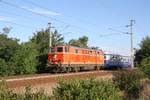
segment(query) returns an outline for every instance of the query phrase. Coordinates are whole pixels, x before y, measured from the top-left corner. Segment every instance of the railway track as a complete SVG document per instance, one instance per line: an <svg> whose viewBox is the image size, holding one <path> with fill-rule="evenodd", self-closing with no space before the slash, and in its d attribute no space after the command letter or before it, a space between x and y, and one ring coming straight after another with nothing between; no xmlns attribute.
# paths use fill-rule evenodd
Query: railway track
<svg viewBox="0 0 150 100"><path fill-rule="evenodd" d="M9 88L23 87L31 85L31 86L40 84L51 83L56 83L62 79L67 80L77 78L83 78L81 79L92 77L112 77L112 73L113 75L114 71L107 71L101 70L99 71L90 71L84 72L68 73L54 74L50 74L32 75L22 76L8 77L0 80L0 81L5 80L6 83Z"/></svg>

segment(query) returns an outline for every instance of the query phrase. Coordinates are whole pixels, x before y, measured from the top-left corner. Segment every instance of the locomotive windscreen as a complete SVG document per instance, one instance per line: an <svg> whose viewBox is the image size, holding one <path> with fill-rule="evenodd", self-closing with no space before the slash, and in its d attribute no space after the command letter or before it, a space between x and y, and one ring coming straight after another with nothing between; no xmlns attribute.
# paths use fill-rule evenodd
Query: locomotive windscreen
<svg viewBox="0 0 150 100"><path fill-rule="evenodd" d="M63 52L63 47L57 47L57 52Z"/></svg>

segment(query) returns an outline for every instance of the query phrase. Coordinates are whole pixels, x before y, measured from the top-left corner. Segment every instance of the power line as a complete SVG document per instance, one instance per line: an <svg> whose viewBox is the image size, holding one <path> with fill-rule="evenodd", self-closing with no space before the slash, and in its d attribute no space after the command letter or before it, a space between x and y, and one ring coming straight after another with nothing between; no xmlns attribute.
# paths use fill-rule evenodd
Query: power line
<svg viewBox="0 0 150 100"><path fill-rule="evenodd" d="M140 33L138 31L137 35L138 33L140 34L144 34L142 33L146 30L144 28L137 23L136 24L137 29L141 32Z"/></svg>
<svg viewBox="0 0 150 100"><path fill-rule="evenodd" d="M22 2L27 2L35 6L37 6L43 9L50 10L48 8L41 6L29 0L26 0Z"/></svg>
<svg viewBox="0 0 150 100"><path fill-rule="evenodd" d="M37 15L48 18L50 18L58 22L63 23L65 24L66 22L59 20L56 19L52 17L41 14L27 9L23 7L21 7L17 5L11 3L1 0L0 2L12 7L18 8L31 13Z"/></svg>
<svg viewBox="0 0 150 100"><path fill-rule="evenodd" d="M120 35L120 32L119 34L115 33L112 33L108 34L102 34L98 36L103 37L107 37L111 36Z"/></svg>
<svg viewBox="0 0 150 100"><path fill-rule="evenodd" d="M130 34L128 32L124 32L116 29L111 28L107 28L112 31L116 32L118 33L113 33L105 34L101 34L100 37L105 37L117 35L124 34ZM121 27L123 26L118 26ZM125 26L124 25L124 27L125 27Z"/></svg>
<svg viewBox="0 0 150 100"><path fill-rule="evenodd" d="M59 33L63 32L65 30L70 26L68 25L66 25L63 29L59 31Z"/></svg>
<svg viewBox="0 0 150 100"><path fill-rule="evenodd" d="M15 16L16 16L19 17L17 16L27 19L35 19L33 17L21 15L17 13L15 13L9 12L0 10L0 12L8 14ZM41 20L37 20L42 22L44 21L47 22L46 20L39 19Z"/></svg>
<svg viewBox="0 0 150 100"><path fill-rule="evenodd" d="M133 40L133 26L135 22L135 20L130 20L130 24L125 26L125 27L129 27L130 28L130 32L125 32L118 30L110 28L109 27L110 30L119 32L125 34L129 34L130 35L131 49L131 68L134 68L134 53Z"/></svg>
<svg viewBox="0 0 150 100"><path fill-rule="evenodd" d="M33 14L38 15L43 17L50 18L56 21L61 23L65 24L67 23L56 19L49 16L46 16L42 14L31 11L27 9L14 4L1 0L0 1L1 2L9 6L13 7L24 10L25 11L29 12ZM18 25L17 23L9 22L10 23ZM5 22L6 22L6 21L5 20ZM8 21L7 20L7 22L8 22Z"/></svg>
<svg viewBox="0 0 150 100"><path fill-rule="evenodd" d="M40 5L29 0L24 0L24 2L26 2L30 3L30 4L41 8L49 11L51 10L46 7L44 7ZM87 24L91 25L91 24L95 26L99 26L98 25L94 23L90 23L90 24L87 22L86 21ZM69 18L73 18L73 17L69 15L70 16L66 16L65 14L65 17ZM80 20L80 21L77 22L83 22L83 20ZM80 19L76 19L78 20ZM84 20L84 22L85 22L85 21Z"/></svg>
<svg viewBox="0 0 150 100"><path fill-rule="evenodd" d="M125 32L118 30L111 28L107 28L110 30L121 33L126 34L130 34L127 32Z"/></svg>
<svg viewBox="0 0 150 100"><path fill-rule="evenodd" d="M69 25L70 27L74 27L79 29L85 29L75 25L77 25L70 24L61 20L58 20L58 19L49 16L44 15L19 6L15 4L13 4L2 0L0 0L0 2L4 3L5 4L12 7L14 7L19 9L21 9L25 11L32 13L32 14L39 15L39 16L46 17L46 18L50 18L58 22ZM33 4L37 6L35 3L32 2L31 4ZM85 30L87 30L90 31L90 30L86 29ZM91 31L93 34L94 32ZM31 1L28 0L28 1L31 2ZM47 8L44 8L44 9L47 9ZM40 6L41 7L41 6ZM43 8L43 7L42 7ZM12 23L12 22L11 22Z"/></svg>
<svg viewBox="0 0 150 100"><path fill-rule="evenodd" d="M31 26L26 25L13 22L12 21L0 20L2 22L13 24L18 26L22 26L23 28L27 27L25 28L36 28Z"/></svg>
<svg viewBox="0 0 150 100"><path fill-rule="evenodd" d="M55 18L48 16L35 12L29 10L23 7L21 7L17 5L11 3L1 0L0 2L12 7L18 8L31 13L37 15L48 18L52 19L60 23L66 24L70 26L71 27L78 28L76 29L80 29L84 30L82 29L87 30L91 32L94 33L94 32L88 29L83 28L76 25L71 24L61 20L59 20Z"/></svg>

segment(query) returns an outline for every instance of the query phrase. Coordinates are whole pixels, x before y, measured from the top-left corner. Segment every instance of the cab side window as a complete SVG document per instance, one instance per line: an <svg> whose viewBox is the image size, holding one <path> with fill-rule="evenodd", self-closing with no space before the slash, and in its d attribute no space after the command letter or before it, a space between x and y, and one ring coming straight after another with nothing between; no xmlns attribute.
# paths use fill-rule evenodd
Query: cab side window
<svg viewBox="0 0 150 100"><path fill-rule="evenodd" d="M57 52L63 52L63 47L57 47Z"/></svg>
<svg viewBox="0 0 150 100"><path fill-rule="evenodd" d="M91 51L89 51L89 54L92 55L94 53Z"/></svg>
<svg viewBox="0 0 150 100"><path fill-rule="evenodd" d="M69 52L69 47L65 47L65 52Z"/></svg>
<svg viewBox="0 0 150 100"><path fill-rule="evenodd" d="M75 49L75 53L78 53L79 52L78 49Z"/></svg>

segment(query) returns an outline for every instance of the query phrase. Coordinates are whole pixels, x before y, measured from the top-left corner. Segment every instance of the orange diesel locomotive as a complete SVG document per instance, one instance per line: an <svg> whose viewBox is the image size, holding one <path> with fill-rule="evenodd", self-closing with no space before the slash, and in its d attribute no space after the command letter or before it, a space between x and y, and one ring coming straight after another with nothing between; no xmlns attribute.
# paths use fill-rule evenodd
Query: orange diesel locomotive
<svg viewBox="0 0 150 100"><path fill-rule="evenodd" d="M48 60L49 64L48 68L52 71L57 72L64 71L62 72L67 71L74 71L83 70L96 69L100 69L104 64L104 55L102 50L96 50L85 48L78 47L74 46L66 45L59 45L51 48L49 53L48 56Z"/></svg>

